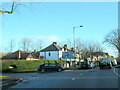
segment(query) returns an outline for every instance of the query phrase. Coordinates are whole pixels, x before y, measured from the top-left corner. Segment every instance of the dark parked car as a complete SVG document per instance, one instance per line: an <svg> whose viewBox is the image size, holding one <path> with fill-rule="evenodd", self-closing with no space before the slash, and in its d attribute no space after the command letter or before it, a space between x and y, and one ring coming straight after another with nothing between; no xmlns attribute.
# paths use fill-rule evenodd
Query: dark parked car
<svg viewBox="0 0 120 90"><path fill-rule="evenodd" d="M107 68L111 69L112 68L112 64L110 58L100 58L99 63L99 65L100 69Z"/></svg>
<svg viewBox="0 0 120 90"><path fill-rule="evenodd" d="M120 61L117 61L117 64L120 65Z"/></svg>
<svg viewBox="0 0 120 90"><path fill-rule="evenodd" d="M80 69L87 68L87 69L94 68L95 68L95 64L87 60L82 60L84 61L80 62Z"/></svg>
<svg viewBox="0 0 120 90"><path fill-rule="evenodd" d="M43 72L41 73L48 71L55 71L60 72L64 70L64 68L59 65L51 63L45 63L38 66L38 71Z"/></svg>

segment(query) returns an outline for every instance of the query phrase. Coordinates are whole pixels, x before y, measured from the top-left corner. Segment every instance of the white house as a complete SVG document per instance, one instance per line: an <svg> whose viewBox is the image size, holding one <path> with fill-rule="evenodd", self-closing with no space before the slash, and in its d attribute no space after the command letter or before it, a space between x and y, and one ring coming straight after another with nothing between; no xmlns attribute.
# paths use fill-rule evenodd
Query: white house
<svg viewBox="0 0 120 90"><path fill-rule="evenodd" d="M43 57L47 60L58 60L62 58L62 54L63 48L56 43L58 42L52 42L54 43L45 48L40 51L40 56L45 56Z"/></svg>
<svg viewBox="0 0 120 90"><path fill-rule="evenodd" d="M67 59L71 58L69 59L73 58L73 53L72 49L69 49L68 51L67 45L64 45L64 47L59 46L57 43L58 42L53 42L52 44L45 48L40 51L40 56L43 56L45 58L43 59L50 60L56 60ZM68 55L69 53L69 56L64 56L67 55Z"/></svg>

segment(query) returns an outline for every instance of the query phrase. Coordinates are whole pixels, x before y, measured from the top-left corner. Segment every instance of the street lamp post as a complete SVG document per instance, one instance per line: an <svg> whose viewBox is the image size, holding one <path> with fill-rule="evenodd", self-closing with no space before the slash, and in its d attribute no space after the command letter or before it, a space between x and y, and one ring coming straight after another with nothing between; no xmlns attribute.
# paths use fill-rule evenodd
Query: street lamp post
<svg viewBox="0 0 120 90"><path fill-rule="evenodd" d="M75 42L76 44L75 37L75 28L79 27L83 27L81 24L80 26L74 27L73 28L73 37L74 49L74 63L75 61L76 51L76 47Z"/></svg>
<svg viewBox="0 0 120 90"><path fill-rule="evenodd" d="M117 30L118 34L118 47L120 47L120 29ZM120 50L118 50L118 57L120 57Z"/></svg>

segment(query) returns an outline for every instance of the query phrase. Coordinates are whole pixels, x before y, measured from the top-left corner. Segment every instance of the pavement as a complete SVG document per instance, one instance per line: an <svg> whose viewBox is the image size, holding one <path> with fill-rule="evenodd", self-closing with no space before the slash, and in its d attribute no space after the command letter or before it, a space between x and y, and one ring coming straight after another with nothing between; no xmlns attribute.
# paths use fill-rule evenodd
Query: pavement
<svg viewBox="0 0 120 90"><path fill-rule="evenodd" d="M101 70L97 67L93 69L81 70L70 70L61 72L57 72L41 73L36 72L30 73L14 73L4 74L2 75L14 77L24 78L26 79L17 84L13 86L9 87L10 88L119 88L119 79L120 81L119 76L120 78L119 71L120 69L116 68L109 69L105 69Z"/></svg>
<svg viewBox="0 0 120 90"><path fill-rule="evenodd" d="M17 84L23 80L25 80L23 78L13 77L0 77L0 88L8 88Z"/></svg>

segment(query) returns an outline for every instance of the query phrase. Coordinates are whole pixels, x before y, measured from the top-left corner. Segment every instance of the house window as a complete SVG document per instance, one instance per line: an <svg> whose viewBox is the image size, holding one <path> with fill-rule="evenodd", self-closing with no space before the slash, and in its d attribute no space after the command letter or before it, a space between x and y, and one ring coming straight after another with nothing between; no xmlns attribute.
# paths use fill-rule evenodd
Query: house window
<svg viewBox="0 0 120 90"><path fill-rule="evenodd" d="M51 56L51 53L49 53L49 56Z"/></svg>

